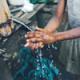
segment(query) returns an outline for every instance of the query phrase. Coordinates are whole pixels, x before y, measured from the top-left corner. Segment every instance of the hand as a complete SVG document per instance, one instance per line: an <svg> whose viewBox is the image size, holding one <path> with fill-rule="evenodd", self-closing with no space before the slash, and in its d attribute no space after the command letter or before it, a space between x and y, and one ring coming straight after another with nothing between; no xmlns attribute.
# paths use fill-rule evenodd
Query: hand
<svg viewBox="0 0 80 80"><path fill-rule="evenodd" d="M44 46L42 42L34 43L27 41L25 45L25 47L28 47L32 49L33 50L40 48L43 48Z"/></svg>
<svg viewBox="0 0 80 80"><path fill-rule="evenodd" d="M42 32L36 31L34 32L28 32L27 35L27 44L24 46L27 46L33 49L40 48L41 48L46 44L48 44L56 42L56 40L55 36L51 33L47 32Z"/></svg>
<svg viewBox="0 0 80 80"><path fill-rule="evenodd" d="M34 32L28 32L25 36L25 38L31 38L35 37L35 35L38 37L39 37L38 31L39 32L47 33L51 33L46 29L44 29L36 27L36 30L34 30L38 32L37 33L38 34L34 34Z"/></svg>

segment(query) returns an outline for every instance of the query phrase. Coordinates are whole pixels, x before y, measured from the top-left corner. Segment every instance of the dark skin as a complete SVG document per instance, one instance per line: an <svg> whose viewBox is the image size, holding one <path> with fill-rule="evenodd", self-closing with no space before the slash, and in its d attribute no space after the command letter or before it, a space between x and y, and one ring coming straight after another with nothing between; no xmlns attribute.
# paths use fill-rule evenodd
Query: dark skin
<svg viewBox="0 0 80 80"><path fill-rule="evenodd" d="M52 19L44 29L37 28L35 32L29 32L25 35L26 39L27 37L25 47L30 47L31 49L35 49L44 47L45 44L50 44L55 42L64 40L68 40L76 38L79 38L80 36L80 27L75 28L64 32L55 32L57 28L58 28L62 21L65 8L66 4L65 6L65 0L60 0L58 6L56 10L56 14L54 19Z"/></svg>

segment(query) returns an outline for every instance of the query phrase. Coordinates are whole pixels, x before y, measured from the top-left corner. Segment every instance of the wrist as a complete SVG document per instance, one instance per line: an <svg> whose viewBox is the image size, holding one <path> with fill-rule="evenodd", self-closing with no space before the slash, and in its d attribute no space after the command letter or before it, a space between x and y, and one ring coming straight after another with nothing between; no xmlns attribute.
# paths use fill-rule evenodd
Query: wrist
<svg viewBox="0 0 80 80"><path fill-rule="evenodd" d="M58 41L62 41L68 38L67 37L67 36L65 32L58 32L56 33L55 34L55 40Z"/></svg>

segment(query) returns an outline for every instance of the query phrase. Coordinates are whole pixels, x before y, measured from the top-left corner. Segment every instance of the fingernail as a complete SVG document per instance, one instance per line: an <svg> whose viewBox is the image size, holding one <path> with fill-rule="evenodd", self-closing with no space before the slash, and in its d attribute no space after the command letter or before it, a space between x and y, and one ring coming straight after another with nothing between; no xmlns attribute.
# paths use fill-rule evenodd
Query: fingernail
<svg viewBox="0 0 80 80"><path fill-rule="evenodd" d="M44 46L43 43L40 44L41 48L45 47Z"/></svg>
<svg viewBox="0 0 80 80"><path fill-rule="evenodd" d="M41 48L45 47L43 46L45 45L41 45Z"/></svg>
<svg viewBox="0 0 80 80"><path fill-rule="evenodd" d="M29 42L29 40L26 41Z"/></svg>
<svg viewBox="0 0 80 80"><path fill-rule="evenodd" d="M28 43L24 45L24 47L28 47L29 45L29 43Z"/></svg>
<svg viewBox="0 0 80 80"><path fill-rule="evenodd" d="M25 38L27 38L27 35L25 35Z"/></svg>

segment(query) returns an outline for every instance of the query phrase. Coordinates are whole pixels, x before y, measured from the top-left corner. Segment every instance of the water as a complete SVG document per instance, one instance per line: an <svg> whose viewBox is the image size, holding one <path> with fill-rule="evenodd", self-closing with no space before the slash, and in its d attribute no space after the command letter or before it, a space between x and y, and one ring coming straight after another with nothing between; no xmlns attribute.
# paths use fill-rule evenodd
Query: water
<svg viewBox="0 0 80 80"><path fill-rule="evenodd" d="M41 49L37 49L37 50L33 52L28 48L21 48L20 53L19 51L20 57L19 55L20 61L20 62L22 65L22 67L16 71L14 76L14 80L20 80L18 79L22 76L23 79L21 80L54 80L55 77L58 76L59 72L59 69L55 67L57 66L54 66L54 62L53 59L49 59L45 57L43 57L43 53L44 54ZM52 58L51 56L50 58Z"/></svg>

